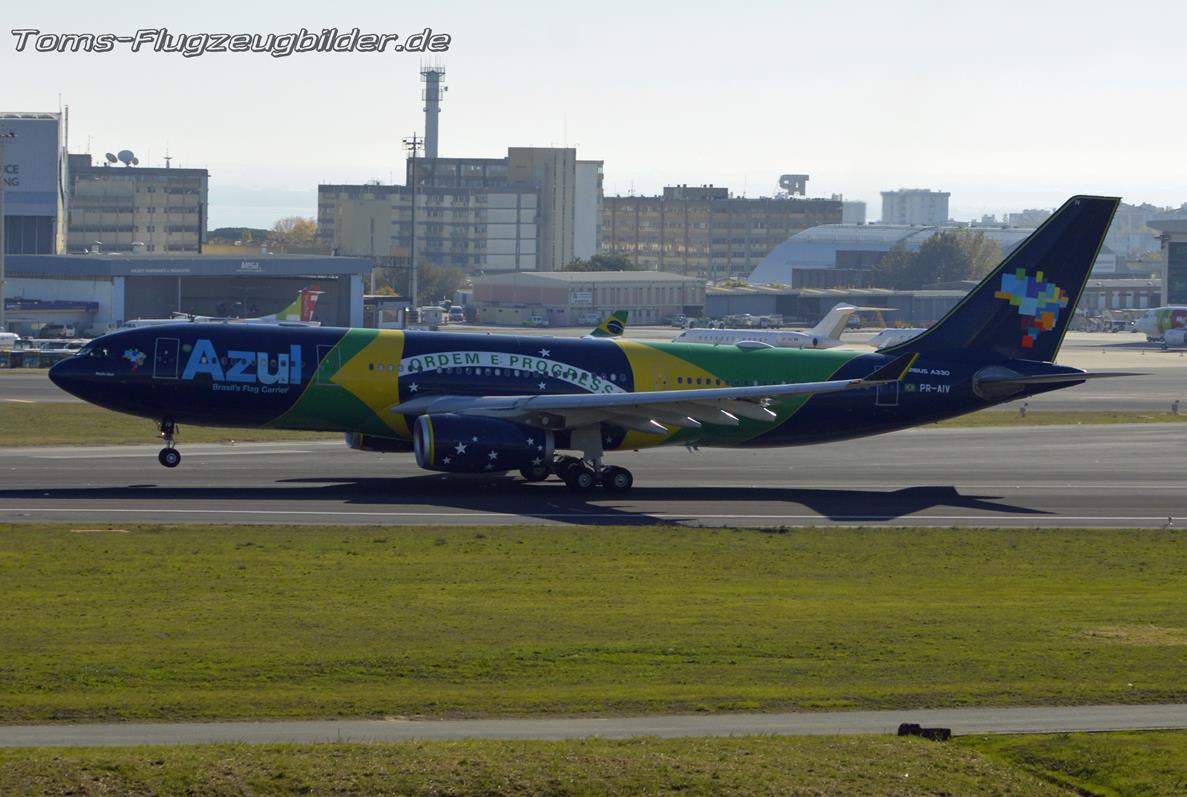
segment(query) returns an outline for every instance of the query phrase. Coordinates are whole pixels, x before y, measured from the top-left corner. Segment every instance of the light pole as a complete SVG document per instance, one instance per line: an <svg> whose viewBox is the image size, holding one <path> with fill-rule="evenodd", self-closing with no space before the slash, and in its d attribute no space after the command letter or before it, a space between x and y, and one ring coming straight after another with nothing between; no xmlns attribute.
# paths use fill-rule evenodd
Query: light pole
<svg viewBox="0 0 1187 797"><path fill-rule="evenodd" d="M7 243L5 233L4 199L6 176L5 145L6 140L15 138L16 134L11 131L0 131L0 332L7 332L6 319L5 271L5 255Z"/></svg>
<svg viewBox="0 0 1187 797"><path fill-rule="evenodd" d="M410 250L410 283L409 294L410 309L415 313L417 306L417 287L418 269L416 257L416 241L417 237L416 218L417 152L424 147L424 140L414 133L411 137L403 139L403 147L411 152L410 187L411 221ZM405 317L405 327L407 324L407 311Z"/></svg>

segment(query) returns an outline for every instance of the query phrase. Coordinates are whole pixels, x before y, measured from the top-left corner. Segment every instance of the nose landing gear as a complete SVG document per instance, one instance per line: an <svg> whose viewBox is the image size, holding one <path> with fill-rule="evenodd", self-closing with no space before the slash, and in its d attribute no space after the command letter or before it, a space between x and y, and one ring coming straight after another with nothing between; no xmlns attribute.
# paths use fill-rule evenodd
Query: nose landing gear
<svg viewBox="0 0 1187 797"><path fill-rule="evenodd" d="M160 435L166 445L158 454L158 459L161 465L167 468L176 468L181 460L181 454L175 447L176 424L170 419L164 419L159 425Z"/></svg>

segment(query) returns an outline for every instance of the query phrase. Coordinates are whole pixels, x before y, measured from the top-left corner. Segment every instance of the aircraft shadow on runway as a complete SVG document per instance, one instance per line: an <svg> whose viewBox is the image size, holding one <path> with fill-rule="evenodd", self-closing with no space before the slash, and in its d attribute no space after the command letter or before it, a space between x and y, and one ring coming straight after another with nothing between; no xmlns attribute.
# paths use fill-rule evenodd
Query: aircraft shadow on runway
<svg viewBox="0 0 1187 797"><path fill-rule="evenodd" d="M251 504L286 503L289 513L301 511L293 502L325 502L328 506L313 506L310 511L323 512L334 506L396 509L425 507L540 517L568 523L624 524L652 524L699 520L702 511L728 525L745 524L748 517L770 524L785 516L816 514L833 521L874 522L895 521L918 512L943 507L961 510L1019 515L1047 515L1051 512L1001 502L1003 497L963 495L953 486L918 486L889 491L801 488L693 487L636 487L625 497L598 491L585 495L573 494L557 482L530 484L509 476L448 476L429 475L398 478L304 478L277 480L277 486L227 487L172 487L144 484L116 487L0 490L0 499L20 500L44 506L57 500L126 503L140 510L154 505L175 510L188 504L205 509L226 507L230 512Z"/></svg>

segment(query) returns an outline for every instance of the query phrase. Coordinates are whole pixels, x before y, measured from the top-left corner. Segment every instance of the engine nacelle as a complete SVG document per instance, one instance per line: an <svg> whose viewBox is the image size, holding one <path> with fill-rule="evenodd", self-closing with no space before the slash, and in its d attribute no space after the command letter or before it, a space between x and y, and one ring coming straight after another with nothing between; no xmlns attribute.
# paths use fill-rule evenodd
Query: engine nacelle
<svg viewBox="0 0 1187 797"><path fill-rule="evenodd" d="M1180 328L1176 329L1169 329L1164 332L1163 339L1167 346L1181 347L1187 345L1187 329Z"/></svg>
<svg viewBox="0 0 1187 797"><path fill-rule="evenodd" d="M412 443L406 440L358 433L346 432L344 436L346 444L350 449L374 452L408 452L413 450Z"/></svg>
<svg viewBox="0 0 1187 797"><path fill-rule="evenodd" d="M419 416L414 427L414 448L418 467L430 470L460 473L502 472L551 462L554 448L553 433L498 419L481 418L445 413Z"/></svg>

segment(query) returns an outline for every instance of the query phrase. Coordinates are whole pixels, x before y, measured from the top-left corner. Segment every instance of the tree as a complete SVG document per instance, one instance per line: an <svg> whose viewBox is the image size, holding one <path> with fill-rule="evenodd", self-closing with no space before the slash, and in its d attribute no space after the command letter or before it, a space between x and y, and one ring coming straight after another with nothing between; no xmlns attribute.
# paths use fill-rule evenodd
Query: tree
<svg viewBox="0 0 1187 797"><path fill-rule="evenodd" d="M238 242L244 245L250 244L255 240L265 241L270 234L269 230L259 228L241 227L223 227L212 230L208 233L208 239L212 242L221 241L232 244Z"/></svg>
<svg viewBox="0 0 1187 797"><path fill-rule="evenodd" d="M297 216L290 216L278 220L272 227L268 237L269 243L285 246L300 247L313 246L317 227L315 219Z"/></svg>
<svg viewBox="0 0 1187 797"><path fill-rule="evenodd" d="M594 255L587 260L577 258L565 267L564 271L629 271L638 270L637 266L624 255L608 254L598 254Z"/></svg>
<svg viewBox="0 0 1187 797"><path fill-rule="evenodd" d="M982 231L943 230L924 241L917 252L910 252L902 247L895 247L875 266L874 281L878 286L901 290L917 290L930 283L979 279L995 267L1000 260L1000 248L996 242L988 239Z"/></svg>
<svg viewBox="0 0 1187 797"><path fill-rule="evenodd" d="M419 305L435 304L444 299L452 299L455 292L464 286L467 280L467 274L460 268L436 265L422 261L418 269L417 301ZM380 268L376 275L376 292L382 294L394 294L406 297L410 294L410 273L408 267Z"/></svg>

